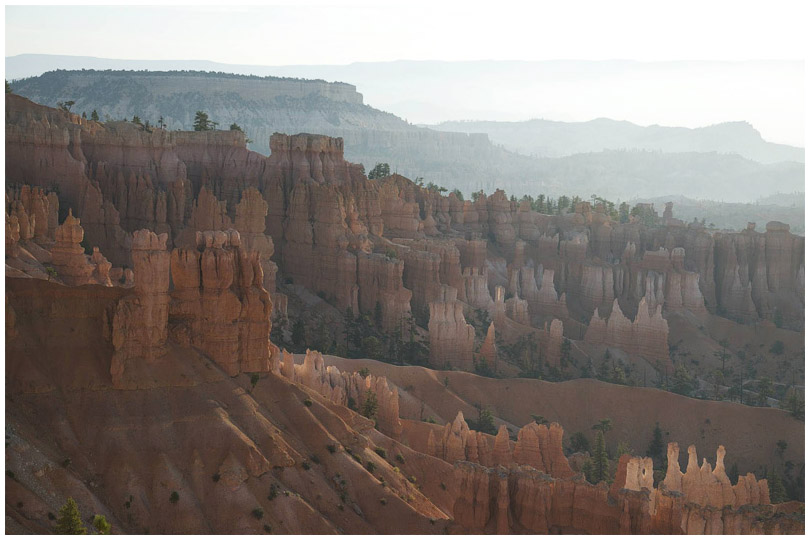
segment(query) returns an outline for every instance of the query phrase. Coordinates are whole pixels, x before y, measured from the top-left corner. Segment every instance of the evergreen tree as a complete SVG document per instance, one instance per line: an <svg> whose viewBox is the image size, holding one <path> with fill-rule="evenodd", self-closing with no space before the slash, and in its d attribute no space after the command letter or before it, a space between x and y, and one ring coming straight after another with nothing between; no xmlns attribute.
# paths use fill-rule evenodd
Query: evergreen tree
<svg viewBox="0 0 810 540"><path fill-rule="evenodd" d="M292 338L293 344L299 347L303 346L305 343L305 327L302 319L298 318L294 323L292 329Z"/></svg>
<svg viewBox="0 0 810 540"><path fill-rule="evenodd" d="M571 349L572 347L571 342L568 338L564 338L561 347L561 352L560 363L563 368L566 368L571 360Z"/></svg>
<svg viewBox="0 0 810 540"><path fill-rule="evenodd" d="M218 124L210 120L207 114L203 111L197 111L195 114L195 119L193 125L194 131L204 131L213 130Z"/></svg>
<svg viewBox="0 0 810 540"><path fill-rule="evenodd" d="M158 123L158 127L162 129L164 129L166 128L166 124L163 116L161 115L159 118Z"/></svg>
<svg viewBox="0 0 810 540"><path fill-rule="evenodd" d="M581 432L576 432L570 437L569 442L569 446L572 453L583 452L590 452L590 443L587 438L585 434Z"/></svg>
<svg viewBox="0 0 810 540"><path fill-rule="evenodd" d="M657 421L653 433L653 438L648 448L647 454L655 461L660 459L663 454L664 450L664 444L662 431Z"/></svg>
<svg viewBox="0 0 810 540"><path fill-rule="evenodd" d="M5 80L5 93L7 94L12 93L12 89L8 81L9 80Z"/></svg>
<svg viewBox="0 0 810 540"><path fill-rule="evenodd" d="M83 525L77 504L73 499L69 497L65 505L60 508L56 525L54 529L55 533L65 535L87 534L87 530Z"/></svg>
<svg viewBox="0 0 810 540"><path fill-rule="evenodd" d="M479 408L479 412L478 421L476 425L478 431L484 433L495 435L497 434L497 430L495 426L494 417L491 411L487 408Z"/></svg>
<svg viewBox="0 0 810 540"><path fill-rule="evenodd" d="M383 321L383 314L382 305L378 300L375 305L374 312L374 320L375 324L378 329L382 329Z"/></svg>
<svg viewBox="0 0 810 540"><path fill-rule="evenodd" d="M776 473L775 468L772 468L767 478L768 482L771 505L784 502L787 500L786 491L780 475Z"/></svg>
<svg viewBox="0 0 810 540"><path fill-rule="evenodd" d="M593 460L593 474L595 483L602 481L608 482L610 479L609 460L605 445L604 432L598 429L595 444Z"/></svg>
<svg viewBox="0 0 810 540"><path fill-rule="evenodd" d="M367 418L371 419L376 420L376 416L378 408L378 403L376 394L370 388L365 395L365 399L362 406L360 411L361 415Z"/></svg>
<svg viewBox="0 0 810 540"><path fill-rule="evenodd" d="M373 169L369 172L368 177L370 179L377 179L384 178L390 176L390 167L388 163L377 163Z"/></svg>
<svg viewBox="0 0 810 540"><path fill-rule="evenodd" d="M91 120L97 122L99 121L99 116L96 110L94 109L91 114Z"/></svg>
<svg viewBox="0 0 810 540"><path fill-rule="evenodd" d="M593 459L588 459L583 462L582 468L582 472L586 480L591 483L595 483L594 479L593 470Z"/></svg>
<svg viewBox="0 0 810 540"><path fill-rule="evenodd" d="M110 534L111 526L104 515L95 515L93 520L93 524L94 528L98 531L98 534L106 535Z"/></svg>

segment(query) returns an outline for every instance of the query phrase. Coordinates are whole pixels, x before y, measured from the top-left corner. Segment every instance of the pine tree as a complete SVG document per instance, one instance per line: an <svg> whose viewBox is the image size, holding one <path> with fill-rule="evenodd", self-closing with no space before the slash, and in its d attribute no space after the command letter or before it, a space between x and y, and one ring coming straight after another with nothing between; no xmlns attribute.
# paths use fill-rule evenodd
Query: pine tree
<svg viewBox="0 0 810 540"><path fill-rule="evenodd" d="M375 394L370 388L365 395L365 399L361 408L361 415L367 418L372 419L376 419L378 404L376 393Z"/></svg>
<svg viewBox="0 0 810 540"><path fill-rule="evenodd" d="M91 120L94 121L98 122L99 120L99 116L96 110L94 109L91 114Z"/></svg>
<svg viewBox="0 0 810 540"><path fill-rule="evenodd" d="M497 435L497 430L495 426L494 417L491 411L487 408L483 408L479 410L479 416L478 421L477 428L479 432L486 433L492 435Z"/></svg>
<svg viewBox="0 0 810 540"><path fill-rule="evenodd" d="M648 455L654 460L660 459L663 453L664 449L664 444L663 440L662 431L657 421L653 433L653 439L650 444L648 448Z"/></svg>
<svg viewBox="0 0 810 540"><path fill-rule="evenodd" d="M93 527L97 530L99 534L106 535L110 534L111 526L104 515L95 515L93 521Z"/></svg>
<svg viewBox="0 0 810 540"><path fill-rule="evenodd" d="M582 472L588 482L594 483L593 468L593 459L586 459L582 466Z"/></svg>
<svg viewBox="0 0 810 540"><path fill-rule="evenodd" d="M390 176L390 167L388 163L377 163L373 169L369 172L368 177L370 179L378 179Z"/></svg>
<svg viewBox="0 0 810 540"><path fill-rule="evenodd" d="M603 481L608 482L610 478L609 464L609 460L605 445L604 433L600 429L597 433L595 445L593 461L594 461L594 478L596 483Z"/></svg>
<svg viewBox="0 0 810 540"><path fill-rule="evenodd" d="M305 342L305 327L302 319L297 319L292 328L292 340L294 344L299 347L303 346Z"/></svg>
<svg viewBox="0 0 810 540"><path fill-rule="evenodd" d="M83 525L77 504L70 496L64 506L60 508L57 523L54 529L56 534L62 534L66 535L87 534L87 530Z"/></svg>
<svg viewBox="0 0 810 540"><path fill-rule="evenodd" d="M374 312L374 320L375 324L378 329L382 329L383 318L383 314L382 305L378 300L375 305Z"/></svg>
<svg viewBox="0 0 810 540"><path fill-rule="evenodd" d="M771 504L775 504L787 501L786 491L780 475L776 474L775 468L772 468L768 476L768 483Z"/></svg>
<svg viewBox="0 0 810 540"><path fill-rule="evenodd" d="M197 111L195 114L195 119L193 125L194 131L204 131L213 130L218 124L215 122L211 121L206 113L202 111Z"/></svg>

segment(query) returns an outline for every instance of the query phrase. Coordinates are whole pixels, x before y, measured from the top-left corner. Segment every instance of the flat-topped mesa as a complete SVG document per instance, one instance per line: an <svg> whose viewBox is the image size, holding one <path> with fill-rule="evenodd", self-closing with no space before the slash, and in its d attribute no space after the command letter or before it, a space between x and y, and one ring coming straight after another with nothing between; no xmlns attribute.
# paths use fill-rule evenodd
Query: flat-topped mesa
<svg viewBox="0 0 810 540"><path fill-rule="evenodd" d="M362 376L358 372L351 373L339 370L336 366L326 366L322 354L317 351L307 349L303 364L295 365L293 355L284 350L281 354L283 361L281 368L282 375L291 380L313 389L334 403L345 406L352 402L356 405L356 410L362 410L366 400L371 393L377 401L376 419L379 431L395 439L399 439L403 430L399 415L399 398L398 389L389 387L386 377L372 375Z"/></svg>
<svg viewBox="0 0 810 540"><path fill-rule="evenodd" d="M115 350L112 359L110 369L113 383L117 388L126 384L125 372L132 363L139 361L150 363L156 361L165 354L168 335L170 263L169 254L166 249L167 233L158 235L151 231L143 229L134 232L132 238L132 257L135 277L134 294L124 298L117 305L113 320L113 345Z"/></svg>
<svg viewBox="0 0 810 540"><path fill-rule="evenodd" d="M278 349L269 342L271 303L270 295L263 287L263 271L258 253L244 249L238 230L197 232L196 248L176 248L171 255L171 270L174 288L171 294L172 337L180 343L196 347L203 351L231 376L244 372L268 372L271 367L271 358L278 354Z"/></svg>
<svg viewBox="0 0 810 540"><path fill-rule="evenodd" d="M667 342L668 336L668 322L663 318L660 304L651 315L645 298L641 298L636 318L632 323L623 313L616 298L613 303L612 312L607 320L601 319L596 308L592 317L585 334L585 340L589 343L619 348L631 355L643 357L650 361L657 361L662 362L664 366L670 366L669 350Z"/></svg>
<svg viewBox="0 0 810 540"><path fill-rule="evenodd" d="M270 157L272 173L285 181L285 185L307 180L312 180L318 183L342 183L364 177L361 165L348 163L344 160L343 139L303 133L294 135L276 133L271 136L269 141L271 153Z"/></svg>
<svg viewBox="0 0 810 540"><path fill-rule="evenodd" d="M429 304L429 319L428 326L430 345L430 361L433 366L440 368L446 365L471 372L474 368L473 361L475 331L473 327L467 323L463 313L463 304L457 300L457 290L444 284L439 298Z"/></svg>

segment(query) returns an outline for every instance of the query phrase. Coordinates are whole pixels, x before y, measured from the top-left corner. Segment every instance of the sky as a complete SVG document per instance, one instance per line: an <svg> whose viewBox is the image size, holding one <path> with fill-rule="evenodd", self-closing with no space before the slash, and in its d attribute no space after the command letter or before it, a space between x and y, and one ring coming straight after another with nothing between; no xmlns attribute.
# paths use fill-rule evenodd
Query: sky
<svg viewBox="0 0 810 540"><path fill-rule="evenodd" d="M271 7L254 5L232 7L212 6L5 6L5 56L29 53L93 56L108 58L170 60L207 60L235 64L273 65L343 64L403 60L441 60L445 61L508 60L538 61L559 59L664 61L687 60L803 60L807 51L807 19L803 1L774 0L764 3L682 0L671 3L640 1L497 2L382 2L348 5L324 0L315 5L305 2ZM804 99L793 104L794 95L803 95L803 87L787 95L763 88L759 72L749 81L735 82L736 100L746 106L746 92L752 87L750 119L731 111L728 120L749 120L774 142L804 144ZM649 113L634 114L631 107L605 107L605 114L598 114L600 105L597 95L589 107L578 110L554 110L559 120L623 114L622 120L670 125L689 104L667 113L665 103L649 101L638 105ZM688 118L689 123L714 123L717 115L708 114L717 105L708 102L701 107L708 111ZM803 69L797 68L774 83L781 86L803 84ZM493 111L491 102L464 103L467 110ZM781 103L762 102L770 94Z"/></svg>

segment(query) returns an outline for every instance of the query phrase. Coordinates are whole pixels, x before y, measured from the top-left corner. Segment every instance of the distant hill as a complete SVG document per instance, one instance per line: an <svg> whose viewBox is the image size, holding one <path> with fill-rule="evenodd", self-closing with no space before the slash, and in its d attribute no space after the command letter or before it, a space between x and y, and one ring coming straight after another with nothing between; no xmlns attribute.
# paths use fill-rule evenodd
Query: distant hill
<svg viewBox="0 0 810 540"><path fill-rule="evenodd" d="M750 221L756 223L756 230L764 233L766 223L770 221L780 221L789 225L792 233L804 236L805 232L805 216L804 193L782 194L752 203L734 203L705 200L696 200L681 196L668 196L633 199L630 204L641 202L653 202L660 215L666 202L673 202L673 217L689 222L695 219L699 221L706 219L706 225L713 225L718 229L729 229L737 231L744 229Z"/></svg>
<svg viewBox="0 0 810 540"><path fill-rule="evenodd" d="M98 112L102 121L138 118L154 125L162 115L169 129L191 129L195 112L202 109L222 130L237 122L252 140L251 149L268 154L271 133L317 133L344 138L346 158L370 169L378 162L389 162L392 172L461 190L467 197L472 191L502 189L511 194L582 195L598 194L613 199L678 192L697 198L752 201L779 191L802 191L804 184L804 164L787 162L766 165L734 155L709 152L666 153L647 151L612 151L583 153L557 158L538 158L520 154L492 143L487 135L435 130L416 126L394 115L366 105L362 94L351 84L271 76L252 76L194 71L59 70L10 83L14 92L39 103L54 106L61 101L74 100L73 112Z"/></svg>
<svg viewBox="0 0 810 540"><path fill-rule="evenodd" d="M561 122L538 119L521 122L457 121L425 126L435 130L471 133L486 133L493 142L513 151L528 155L548 157L559 157L582 153L597 152L604 150L652 150L671 153L692 152L713 152L738 154L746 158L763 163L775 163L783 161L804 162L804 148L766 142L755 128L747 122L730 122L694 129L680 127L652 126L644 127L628 122L601 118L586 122Z"/></svg>

